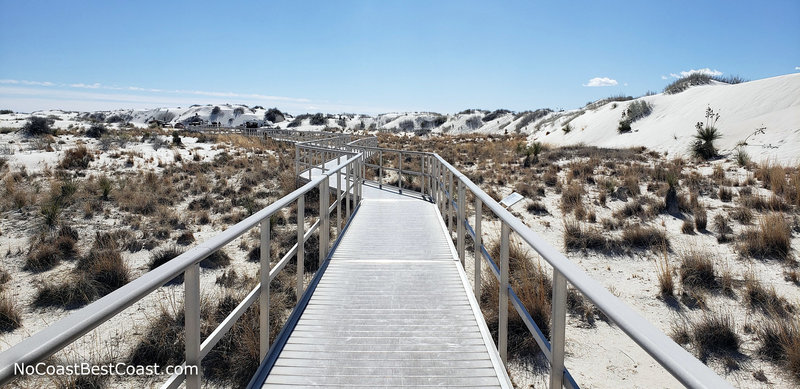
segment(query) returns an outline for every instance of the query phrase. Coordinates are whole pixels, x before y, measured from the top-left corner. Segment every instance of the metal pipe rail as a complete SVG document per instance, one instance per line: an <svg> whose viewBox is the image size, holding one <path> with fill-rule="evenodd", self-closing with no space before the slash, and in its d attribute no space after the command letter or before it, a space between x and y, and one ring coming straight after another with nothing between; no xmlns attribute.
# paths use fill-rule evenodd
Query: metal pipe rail
<svg viewBox="0 0 800 389"><path fill-rule="evenodd" d="M187 388L199 388L201 375L200 368L202 359L255 301L259 301L260 314L259 321L260 359L265 357L270 346L269 331L269 287L261 287L269 284L286 265L293 256L297 258L297 296L302 296L304 288L303 268L304 258L304 248L303 244L313 232L319 230L319 257L321 262L327 258L330 248L330 214L335 208L337 213L337 235L341 232L341 204L344 199L347 205L346 221L352 218L350 203L359 204L361 199L362 170L363 156L357 153L291 193L204 242L92 303L25 339L0 354L0 385L6 384L14 378L14 363L35 364L49 357L179 275L184 273L185 345L185 365L198 366L198 374L172 376L163 386L169 388L177 387L185 380ZM206 340L201 343L200 328L200 275L199 262L256 226L260 226L260 281L211 334ZM297 244L271 268L270 235L270 216L297 201ZM305 194L318 186L320 193L319 219L305 232ZM335 174L337 181L337 195L333 205L329 205L330 180ZM345 175L345 188L340 190L341 174Z"/></svg>
<svg viewBox="0 0 800 389"><path fill-rule="evenodd" d="M464 239L467 229L472 230L466 215L466 189L475 197L475 230L469 235L473 236L475 257L475 295L480 295L480 278L481 258L487 259L494 274L500 282L498 348L504 363L507 358L507 306L509 298L551 364L550 388L560 388L565 384L572 386L576 385L564 368L564 352L566 317L567 281L592 302L628 336L657 361L672 375L685 386L695 388L731 388L730 384L680 346L611 293L494 200L469 179L437 154L431 154L433 175L436 182L433 199L450 216L457 212L457 252L463 264L465 254ZM552 326L552 342L548 343L527 312L508 281L509 245L512 231L553 267ZM492 260L481 241L481 222L483 204L502 222L500 260L499 266ZM454 192L453 179L457 182L458 194Z"/></svg>

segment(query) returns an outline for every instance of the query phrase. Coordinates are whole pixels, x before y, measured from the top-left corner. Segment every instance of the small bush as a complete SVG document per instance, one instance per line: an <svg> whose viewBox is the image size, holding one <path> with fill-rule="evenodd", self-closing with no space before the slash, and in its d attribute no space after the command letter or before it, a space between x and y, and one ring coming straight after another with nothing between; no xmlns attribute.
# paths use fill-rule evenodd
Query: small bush
<svg viewBox="0 0 800 389"><path fill-rule="evenodd" d="M711 356L730 356L739 353L739 349L741 341L735 330L735 323L733 317L728 315L718 315L708 314L692 325L692 340L698 351L701 360L705 360Z"/></svg>
<svg viewBox="0 0 800 389"><path fill-rule="evenodd" d="M575 220L564 220L564 245L567 250L581 250L583 249L601 251L609 249L609 242L598 229L591 227L584 228L581 223Z"/></svg>
<svg viewBox="0 0 800 389"><path fill-rule="evenodd" d="M74 148L66 150L66 151L59 165L62 169L86 169L94 158L85 146L81 145Z"/></svg>
<svg viewBox="0 0 800 389"><path fill-rule="evenodd" d="M700 122L695 125L697 132L694 136L695 140L692 145L691 151L694 156L704 160L708 160L717 156L718 154L713 142L721 138L721 135L715 125L718 120L720 115L708 107L706 111L706 123Z"/></svg>
<svg viewBox="0 0 800 389"><path fill-rule="evenodd" d="M0 332L9 332L21 326L21 317L17 308L11 298L4 293L0 295Z"/></svg>
<svg viewBox="0 0 800 389"><path fill-rule="evenodd" d="M717 284L713 261L708 253L696 251L692 251L683 255L682 261L679 270L682 284L684 288L693 289L699 288L708 290L716 288Z"/></svg>
<svg viewBox="0 0 800 389"><path fill-rule="evenodd" d="M700 208L695 209L694 214L695 226L698 232L706 231L707 225L707 214L705 208L700 207Z"/></svg>
<svg viewBox="0 0 800 389"><path fill-rule="evenodd" d="M679 93L687 89L692 86L703 85L711 83L712 77L706 74L699 73L695 73L679 79L671 83L665 87L664 92L666 94L674 94Z"/></svg>
<svg viewBox="0 0 800 389"><path fill-rule="evenodd" d="M62 255L57 246L50 244L42 244L27 256L23 269L29 271L40 272L52 269L54 267L60 262Z"/></svg>
<svg viewBox="0 0 800 389"><path fill-rule="evenodd" d="M772 321L765 321L759 329L757 333L758 337L761 342L761 347L759 352L771 360L780 364L785 367L792 376L796 382L800 382L800 320L796 318L784 318Z"/></svg>
<svg viewBox="0 0 800 389"><path fill-rule="evenodd" d="M733 196L733 192L730 188L722 187L721 185L718 195L720 200L724 202L729 202L732 200Z"/></svg>
<svg viewBox="0 0 800 389"><path fill-rule="evenodd" d="M741 235L739 240L738 249L742 254L757 258L774 258L788 260L791 256L791 233L790 226L780 213L773 213L761 217L757 227L752 227L747 230Z"/></svg>
<svg viewBox="0 0 800 389"><path fill-rule="evenodd" d="M622 117L619 123L618 132L621 133L630 132L632 123L651 114L652 110L652 105L642 99L629 104L622 114Z"/></svg>
<svg viewBox="0 0 800 389"><path fill-rule="evenodd" d="M176 243L179 245L185 246L195 241L194 235L189 231L185 231L176 239Z"/></svg>
<svg viewBox="0 0 800 389"><path fill-rule="evenodd" d="M53 134L54 131L51 126L54 122L53 120L43 117L33 116L28 119L26 123L22 128L22 133L27 136L40 136L44 135Z"/></svg>
<svg viewBox="0 0 800 389"><path fill-rule="evenodd" d="M664 231L654 227L643 227L638 225L624 230L622 236L622 243L631 247L642 249L656 249L664 247L664 246L669 247L669 242Z"/></svg>
<svg viewBox="0 0 800 389"><path fill-rule="evenodd" d="M108 132L107 128L103 125L98 123L94 124L92 124L88 130L87 130L85 135L88 137L98 139L100 138Z"/></svg>
<svg viewBox="0 0 800 389"><path fill-rule="evenodd" d="M93 301L98 295L96 288L93 282L86 277L74 275L66 281L59 283L51 283L38 287L37 293L32 304L39 307L59 307L67 309L73 309L81 307Z"/></svg>
<svg viewBox="0 0 800 389"><path fill-rule="evenodd" d="M744 301L750 309L758 310L770 316L778 318L784 317L788 314L794 311L793 306L788 303L786 299L778 295L774 288L766 289L756 277L751 273L745 274L745 286Z"/></svg>
<svg viewBox="0 0 800 389"><path fill-rule="evenodd" d="M683 221L681 229L682 233L687 234L694 234L694 223L693 219L689 218L687 218Z"/></svg>

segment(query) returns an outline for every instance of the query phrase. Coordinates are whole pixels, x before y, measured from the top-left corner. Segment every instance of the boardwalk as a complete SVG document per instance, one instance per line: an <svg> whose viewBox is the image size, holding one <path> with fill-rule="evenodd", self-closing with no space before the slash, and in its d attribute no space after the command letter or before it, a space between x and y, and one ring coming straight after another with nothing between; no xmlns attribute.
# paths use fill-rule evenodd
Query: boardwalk
<svg viewBox="0 0 800 389"><path fill-rule="evenodd" d="M415 387L434 386L467 387L511 387L509 380L457 257L442 220L433 204L375 189L365 191L365 199L332 258L301 317L266 379L264 387L300 386L351 387Z"/></svg>

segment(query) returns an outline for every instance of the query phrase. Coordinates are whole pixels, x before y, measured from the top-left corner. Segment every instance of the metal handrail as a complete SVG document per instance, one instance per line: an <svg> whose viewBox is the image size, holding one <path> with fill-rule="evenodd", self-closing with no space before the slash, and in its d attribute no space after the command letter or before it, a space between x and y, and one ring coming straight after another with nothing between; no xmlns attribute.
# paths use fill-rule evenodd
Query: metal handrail
<svg viewBox="0 0 800 389"><path fill-rule="evenodd" d="M480 297L480 286L481 258L486 258L490 264L490 268L500 283L500 295L498 348L505 364L507 343L507 305L509 300L520 315L542 351L551 363L551 388L577 387L576 383L564 366L564 352L566 317L567 281L571 284L594 304L630 338L649 354L681 383L689 387L708 388L732 387L730 384L680 346L592 278L493 199L467 177L436 153L397 150L357 145L358 140L349 144L360 151L413 153L427 155L429 162L422 164L422 174L437 182L430 186L432 199L437 205L448 226L448 231L456 233L457 251L463 265L465 257L465 235L469 233L475 245L475 277L474 292L476 297ZM519 299L508 281L508 266L509 236L512 231L553 267L552 325L554 342L548 342ZM501 221L501 256L499 266L490 256L481 241L480 222L484 203ZM465 199L467 190L473 194L475 201L476 226L474 230L467 219ZM379 169L386 169L380 161ZM363 166L375 166L366 162ZM457 185L458 194L454 193Z"/></svg>
<svg viewBox="0 0 800 389"><path fill-rule="evenodd" d="M5 384L14 378L14 363L35 364L49 357L179 275L184 273L186 334L185 341L186 364L199 367L202 359L230 328L249 306L258 300L260 304L259 330L260 348L260 358L264 358L269 348L269 287L261 288L262 284L268 284L286 264L293 254L297 255L298 297L303 293L303 243L318 226L320 230L319 249L321 262L326 258L329 250L329 217L333 207L328 205L330 180L335 173L337 180L337 194L335 204L337 211L337 229L341 228L340 211L342 199L347 199L347 219L351 219L350 206L351 197L357 205L361 198L361 192L363 155L356 154L287 195L231 227L160 266L18 343L0 354L0 384ZM260 225L261 235L260 282L201 345L200 339L200 303L199 262L256 226ZM297 228L298 242L271 271L269 240L270 216L297 200L298 223ZM304 205L305 193L317 187L321 190L319 219L308 232L304 232ZM172 375L164 386L177 387L185 378L187 388L198 388L200 384L200 374L193 374L187 377L180 375ZM344 190L340 189L341 175L344 169L346 184Z"/></svg>
<svg viewBox="0 0 800 389"><path fill-rule="evenodd" d="M436 187L443 196L434 195L438 205L440 200L447 200L450 215L458 207L457 223L459 227L458 237L459 245L458 250L462 260L464 252L462 226L469 226L465 214L465 189L469 190L476 199L476 225L480 223L482 205L486 205L502 221L501 246L501 263L498 270L501 283L501 299L514 291L508 281L508 255L509 233L513 231L553 267L553 350L541 350L550 355L551 367L551 388L561 388L564 377L563 373L564 347L564 335L567 291L566 284L567 280L594 304L612 321L681 383L691 388L726 388L732 386L718 375L615 296L566 257L525 225L522 221L515 217L458 170L434 152L432 156L436 161L435 171ZM500 322L499 350L505 362L504 326L507 328L507 310L500 307ZM480 258L484 256L491 260L480 241L479 231L475 235L476 249L476 269L480 269ZM458 182L458 202L456 206L452 188L453 176ZM451 178L450 190L445 192L446 186L444 178L447 172ZM519 312L519 300L514 298Z"/></svg>

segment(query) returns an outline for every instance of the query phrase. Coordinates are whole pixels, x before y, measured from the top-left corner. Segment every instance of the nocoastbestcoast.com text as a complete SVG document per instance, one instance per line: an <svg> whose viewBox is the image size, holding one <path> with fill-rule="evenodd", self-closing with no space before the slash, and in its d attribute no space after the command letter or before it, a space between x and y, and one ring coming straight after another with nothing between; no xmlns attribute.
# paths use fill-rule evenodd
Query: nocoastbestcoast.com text
<svg viewBox="0 0 800 389"><path fill-rule="evenodd" d="M87 362L81 363L57 365L52 365L41 362L36 364L14 363L14 375L63 376L151 376L181 374L194 375L198 373L198 366L174 365L162 366L158 364L146 365L129 365L124 363L92 364Z"/></svg>

